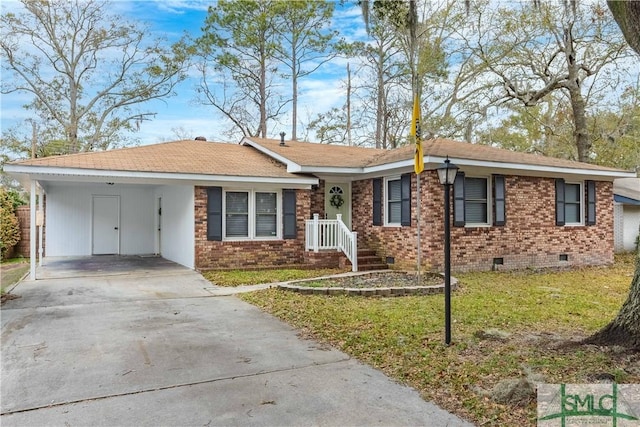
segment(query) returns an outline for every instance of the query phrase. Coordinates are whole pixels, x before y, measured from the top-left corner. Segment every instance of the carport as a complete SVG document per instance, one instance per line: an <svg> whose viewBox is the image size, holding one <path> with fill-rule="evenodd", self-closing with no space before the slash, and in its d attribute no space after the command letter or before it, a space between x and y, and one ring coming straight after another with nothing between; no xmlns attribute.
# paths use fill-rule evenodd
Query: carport
<svg viewBox="0 0 640 427"><path fill-rule="evenodd" d="M189 268L194 268L194 197L193 184L182 179L163 177L135 176L145 174L130 172L57 169L49 167L36 168L7 165L13 176L19 179L25 188L31 188L30 236L31 240L30 257L31 261L30 278L35 281L37 275L36 266L41 266L48 258L114 255L158 255Z"/></svg>
<svg viewBox="0 0 640 427"><path fill-rule="evenodd" d="M290 173L285 165L249 146L188 140L184 140L120 149L36 158L6 164L3 169L31 192L31 280L36 279L36 266L51 257L119 255L157 255L192 269L196 267L196 239L210 238L201 234L202 225L208 221L206 200L196 199L200 187L216 187L250 193L263 189L276 195L276 207L268 208L275 212L276 230L281 230L284 212L281 193L285 190L309 189L319 181L315 177ZM248 209L256 210L247 200L246 224L254 220ZM39 239L43 251L36 254L36 243ZM218 217L222 219L221 212L210 212ZM247 230L246 238L253 238Z"/></svg>

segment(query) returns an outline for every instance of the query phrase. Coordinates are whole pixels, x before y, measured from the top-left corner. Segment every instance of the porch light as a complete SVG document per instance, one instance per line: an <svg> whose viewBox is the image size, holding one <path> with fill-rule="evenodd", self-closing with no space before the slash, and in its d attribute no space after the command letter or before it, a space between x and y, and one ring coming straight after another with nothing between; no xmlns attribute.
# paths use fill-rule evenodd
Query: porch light
<svg viewBox="0 0 640 427"><path fill-rule="evenodd" d="M450 188L454 183L458 169L456 165L451 163L447 156L443 164L436 168L440 182L444 187L444 244L445 284L445 342L448 346L451 342L451 279L450 242L451 238L450 225Z"/></svg>
<svg viewBox="0 0 640 427"><path fill-rule="evenodd" d="M457 172L459 169L456 165L451 163L447 156L443 164L442 164L436 168L438 175L439 180L442 185L446 185L448 186L453 184L455 180Z"/></svg>

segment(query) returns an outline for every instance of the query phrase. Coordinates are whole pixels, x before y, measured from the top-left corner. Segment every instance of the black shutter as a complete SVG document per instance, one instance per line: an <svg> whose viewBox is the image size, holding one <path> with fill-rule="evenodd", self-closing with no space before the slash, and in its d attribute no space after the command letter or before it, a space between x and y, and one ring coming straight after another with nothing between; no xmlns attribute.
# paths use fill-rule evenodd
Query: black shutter
<svg viewBox="0 0 640 427"><path fill-rule="evenodd" d="M586 181L587 192L586 196L587 202L587 208L586 225L596 225L596 185L595 181Z"/></svg>
<svg viewBox="0 0 640 427"><path fill-rule="evenodd" d="M411 173L401 175L401 226L411 226Z"/></svg>
<svg viewBox="0 0 640 427"><path fill-rule="evenodd" d="M283 192L283 239L297 239L296 207L296 190L290 189L285 189Z"/></svg>
<svg viewBox="0 0 640 427"><path fill-rule="evenodd" d="M457 172L453 187L454 191L454 227L463 227L465 224L465 195L464 188L465 172Z"/></svg>
<svg viewBox="0 0 640 427"><path fill-rule="evenodd" d="M494 197L495 211L494 222L493 220L495 226L504 226L506 223L506 204L505 177L501 175L493 175L494 185Z"/></svg>
<svg viewBox="0 0 640 427"><path fill-rule="evenodd" d="M214 241L222 241L222 187L209 187L207 190L207 240Z"/></svg>
<svg viewBox="0 0 640 427"><path fill-rule="evenodd" d="M373 182L373 225L378 226L382 225L382 178L377 178L372 180Z"/></svg>
<svg viewBox="0 0 640 427"><path fill-rule="evenodd" d="M561 226L565 225L565 184L564 179L559 178L555 180L555 193L556 215L556 225Z"/></svg>

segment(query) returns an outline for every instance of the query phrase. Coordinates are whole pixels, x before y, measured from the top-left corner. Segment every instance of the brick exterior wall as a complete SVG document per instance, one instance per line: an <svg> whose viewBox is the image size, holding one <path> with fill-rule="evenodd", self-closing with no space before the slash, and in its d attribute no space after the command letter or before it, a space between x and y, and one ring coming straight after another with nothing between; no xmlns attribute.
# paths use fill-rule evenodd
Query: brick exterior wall
<svg viewBox="0 0 640 427"><path fill-rule="evenodd" d="M308 218L311 219L314 213L318 213L321 219L325 216L325 180L319 180L319 184L317 189L311 191L311 208L310 212L311 216Z"/></svg>
<svg viewBox="0 0 640 427"><path fill-rule="evenodd" d="M596 182L596 226L555 226L555 194L554 179L546 178L515 176L506 176L506 205L507 221L505 226L469 227L452 227L451 242L452 271L461 271L539 267L579 266L608 264L613 262L613 203L612 182ZM416 269L416 181L415 174L412 178L412 227L388 227L372 225L372 180L361 180L353 183L353 230L358 232L359 245L371 247L382 257L394 257L396 268ZM444 234L443 213L444 193L434 171L421 174L421 231L422 265L425 269L443 270L443 244ZM493 258L503 258L504 265L494 266ZM560 261L560 255L567 255L568 261Z"/></svg>
<svg viewBox="0 0 640 427"><path fill-rule="evenodd" d="M259 268L302 264L304 260L305 219L310 218L311 199L309 190L296 190L297 239L293 239L242 241L207 241L207 194L206 187L195 187L195 266L197 270L252 268Z"/></svg>

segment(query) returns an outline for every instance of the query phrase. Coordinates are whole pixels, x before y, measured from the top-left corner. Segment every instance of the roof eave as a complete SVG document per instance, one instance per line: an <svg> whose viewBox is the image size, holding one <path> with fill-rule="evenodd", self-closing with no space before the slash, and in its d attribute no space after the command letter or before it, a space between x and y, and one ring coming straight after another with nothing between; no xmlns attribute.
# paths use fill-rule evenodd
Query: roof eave
<svg viewBox="0 0 640 427"><path fill-rule="evenodd" d="M496 162L449 157L452 162L459 166L479 167L507 171L513 171L514 175L524 172L539 175L575 175L599 177L611 179L631 177L636 177L635 172L609 170L601 169L572 168L556 166L550 166L515 163ZM405 168L413 168L414 164L414 159L409 159L400 161L364 167L362 173L367 175ZM425 165L442 163L447 157L439 156L424 156L424 161Z"/></svg>
<svg viewBox="0 0 640 427"><path fill-rule="evenodd" d="M100 182L106 180L110 182L128 182L133 183L138 182L143 183L156 181L188 184L195 183L212 183L221 182L244 183L256 183L308 186L318 184L318 179L314 177L292 175L288 177L237 176L233 175L205 174L178 173L168 172L124 171L93 169L33 166L7 164L4 169L8 174L15 177L23 184L32 180L43 181L68 180L72 179L89 182Z"/></svg>

